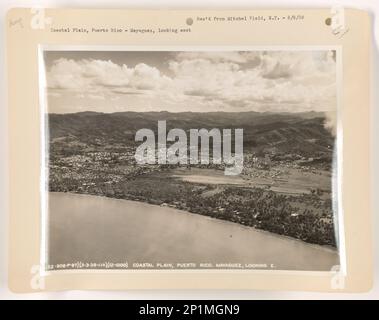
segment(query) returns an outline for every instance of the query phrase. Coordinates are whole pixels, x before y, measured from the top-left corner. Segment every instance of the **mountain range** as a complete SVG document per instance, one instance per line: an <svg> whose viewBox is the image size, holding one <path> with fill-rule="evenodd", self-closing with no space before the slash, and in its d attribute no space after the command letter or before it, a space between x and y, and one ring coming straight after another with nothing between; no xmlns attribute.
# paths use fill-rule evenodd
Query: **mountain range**
<svg viewBox="0 0 379 320"><path fill-rule="evenodd" d="M330 131L326 129L325 124L326 119L324 113L314 112L291 113L249 112L184 112L180 113L160 112L130 112L100 113L87 111L67 114L48 114L49 136L51 143L58 138L68 137L73 140L90 145L94 143L134 145L135 132L142 128L147 128L157 132L157 121L166 119L168 131L173 128L180 128L184 130L205 128L209 130L213 128L224 129L233 129L240 128L244 129L244 150L254 152L296 153L307 156L331 155L334 143L334 138Z"/></svg>

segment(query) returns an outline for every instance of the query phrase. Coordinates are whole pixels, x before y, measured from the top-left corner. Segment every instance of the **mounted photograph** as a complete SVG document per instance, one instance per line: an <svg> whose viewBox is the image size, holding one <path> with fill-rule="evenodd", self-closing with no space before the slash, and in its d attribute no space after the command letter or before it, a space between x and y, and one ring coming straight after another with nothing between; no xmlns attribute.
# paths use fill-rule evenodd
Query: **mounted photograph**
<svg viewBox="0 0 379 320"><path fill-rule="evenodd" d="M340 264L341 207L338 198L339 156L338 142L341 133L338 129L338 50L320 47L288 47L274 49L224 50L220 48L202 51L185 49L156 51L122 50L43 49L42 53L45 103L42 107L44 121L44 179L46 206L43 214L45 267L47 271L98 270L238 270L330 271Z"/></svg>

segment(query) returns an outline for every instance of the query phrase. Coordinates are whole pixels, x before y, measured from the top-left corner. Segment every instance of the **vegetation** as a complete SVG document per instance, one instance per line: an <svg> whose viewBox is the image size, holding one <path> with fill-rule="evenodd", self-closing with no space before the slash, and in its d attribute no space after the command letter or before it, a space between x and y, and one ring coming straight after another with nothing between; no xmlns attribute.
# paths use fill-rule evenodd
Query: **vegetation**
<svg viewBox="0 0 379 320"><path fill-rule="evenodd" d="M253 113L241 114L230 114L224 113L206 114L186 113L181 115L164 113L129 113L115 114L79 113L77 114L49 115L50 135L49 187L50 191L83 193L146 202L157 205L173 207L190 212L230 221L299 239L311 243L334 246L336 242L334 234L330 178L320 179L331 176L331 164L333 145L333 137L324 129L323 119L319 114L279 115ZM142 126L154 128L157 120L165 116L171 126L187 129L191 126L208 128L215 127L240 127L244 128L244 146L245 158L243 175L244 183L234 184L223 183L215 184L204 182L188 182L172 174L176 166L148 165L144 166L136 165L134 158L135 144L132 134ZM206 168L216 171L223 168L210 164ZM273 182L281 188L273 189ZM299 179L307 173L307 179ZM205 167L197 164L198 169Z"/></svg>

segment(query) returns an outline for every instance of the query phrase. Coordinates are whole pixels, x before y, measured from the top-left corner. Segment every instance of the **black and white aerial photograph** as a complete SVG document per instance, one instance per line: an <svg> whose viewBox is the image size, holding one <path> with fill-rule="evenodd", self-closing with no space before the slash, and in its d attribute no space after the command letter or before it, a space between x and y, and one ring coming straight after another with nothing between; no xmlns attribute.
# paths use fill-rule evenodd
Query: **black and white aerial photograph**
<svg viewBox="0 0 379 320"><path fill-rule="evenodd" d="M46 189L46 269L51 271L84 269L131 270L263 270L328 271L340 264L338 232L338 202L335 188L337 176L337 67L335 50L286 48L282 50L209 51L114 51L105 49L101 51L63 51L45 50L43 54L46 82L45 127Z"/></svg>

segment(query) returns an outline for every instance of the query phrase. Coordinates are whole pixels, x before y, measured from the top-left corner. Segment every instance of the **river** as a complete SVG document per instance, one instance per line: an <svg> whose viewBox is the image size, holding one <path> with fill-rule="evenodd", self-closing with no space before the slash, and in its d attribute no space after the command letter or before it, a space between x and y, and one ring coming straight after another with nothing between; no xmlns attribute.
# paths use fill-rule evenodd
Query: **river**
<svg viewBox="0 0 379 320"><path fill-rule="evenodd" d="M97 196L66 193L49 193L49 208L48 263L52 265L77 262L91 262L95 263L110 262L114 263L127 261L130 267L135 263L150 263L157 267L156 263L171 263L175 268L177 263L210 263L213 268L219 263L240 263L242 267L253 268L271 268L285 270L330 270L339 260L337 251L330 248L310 244L297 240L229 222L186 212L172 208L152 205L136 201L120 200Z"/></svg>

